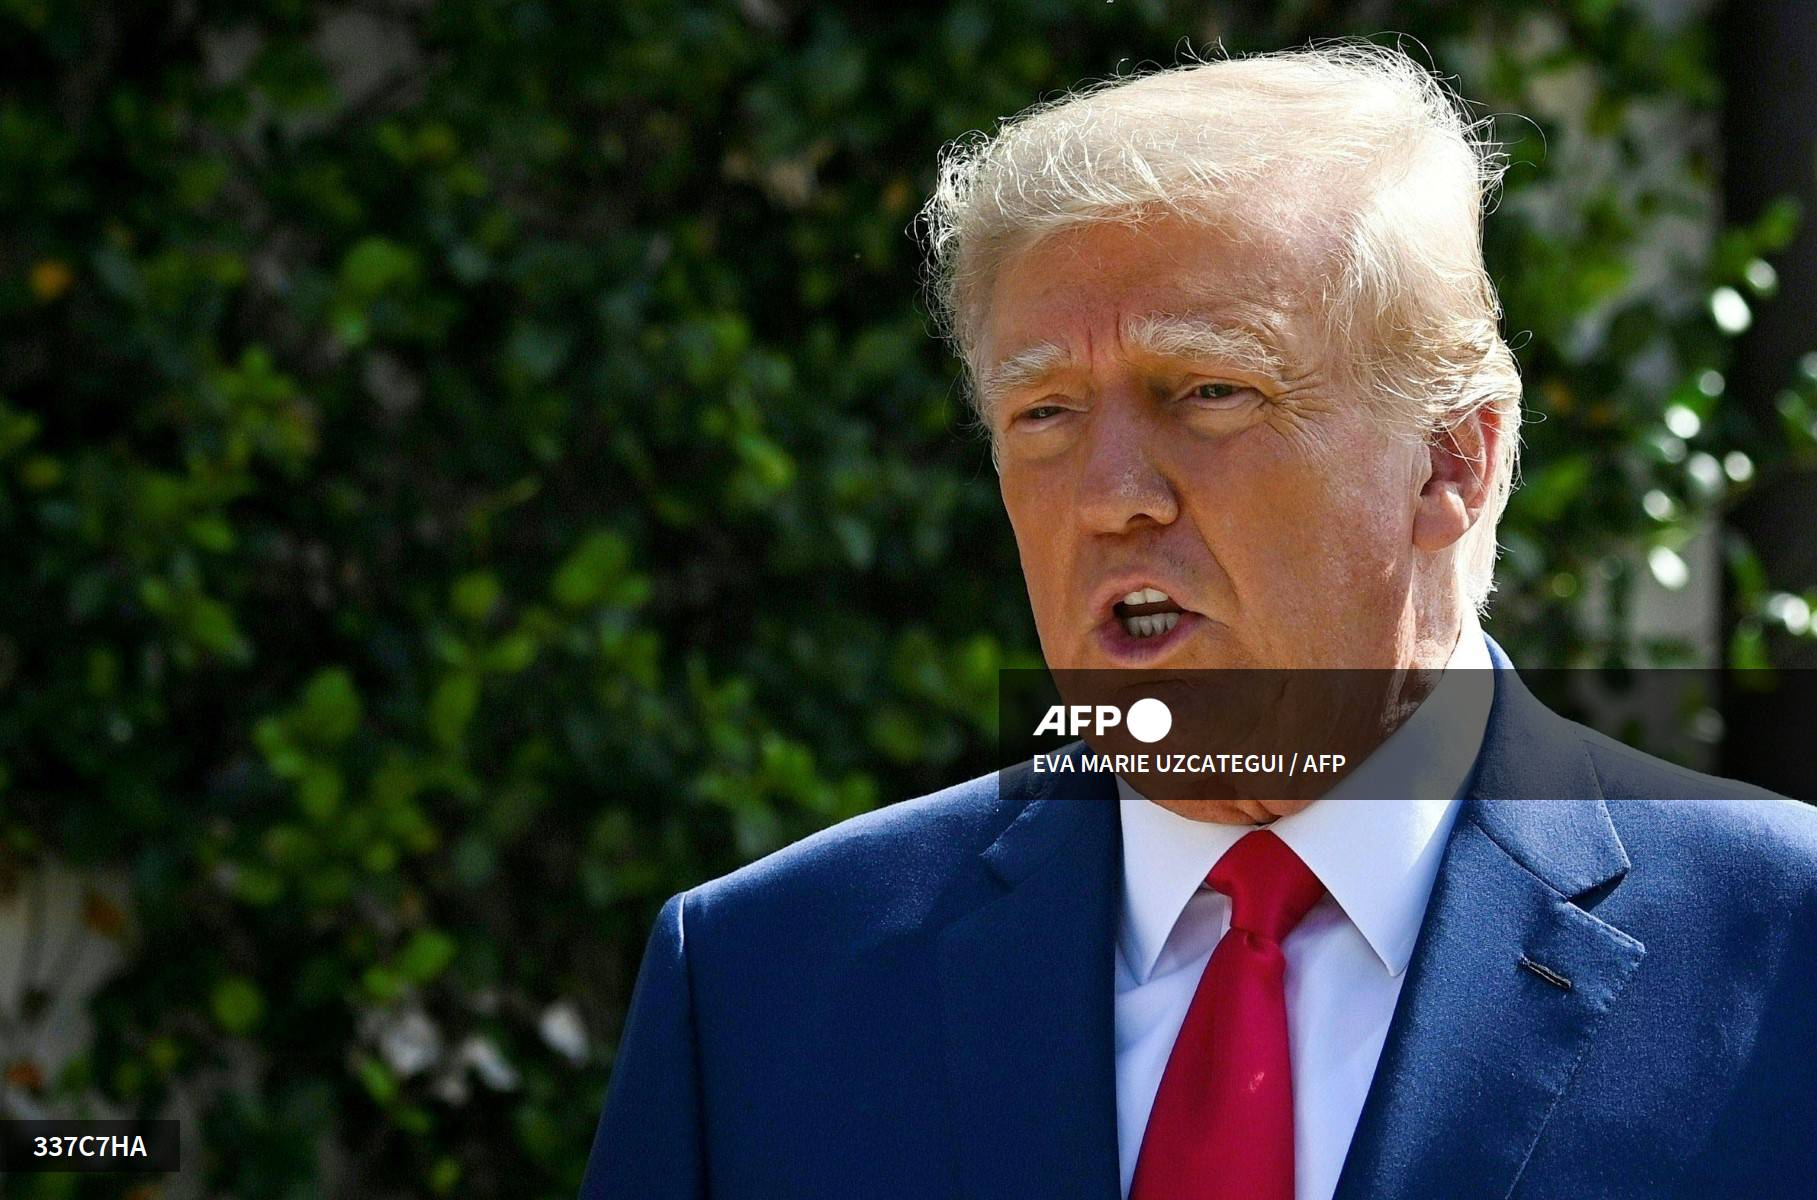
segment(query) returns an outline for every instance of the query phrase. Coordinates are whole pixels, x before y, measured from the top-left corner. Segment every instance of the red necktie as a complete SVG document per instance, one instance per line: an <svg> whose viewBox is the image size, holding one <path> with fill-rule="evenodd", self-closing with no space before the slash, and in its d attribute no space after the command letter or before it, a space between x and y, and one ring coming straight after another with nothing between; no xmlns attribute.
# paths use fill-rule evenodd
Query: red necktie
<svg viewBox="0 0 1817 1200"><path fill-rule="evenodd" d="M1146 1126L1129 1200L1294 1200L1293 1105L1281 942L1325 892L1319 880L1276 834L1260 829L1241 837L1213 868L1205 883L1231 898L1232 922L1208 961L1169 1058Z"/></svg>

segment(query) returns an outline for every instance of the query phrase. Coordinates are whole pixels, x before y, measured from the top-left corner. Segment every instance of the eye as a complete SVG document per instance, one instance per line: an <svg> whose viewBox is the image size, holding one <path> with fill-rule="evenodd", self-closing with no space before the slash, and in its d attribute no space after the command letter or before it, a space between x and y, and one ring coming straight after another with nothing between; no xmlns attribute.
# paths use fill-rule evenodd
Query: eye
<svg viewBox="0 0 1817 1200"><path fill-rule="evenodd" d="M1190 398L1200 400L1217 400L1229 398L1244 390L1239 385L1221 382L1208 382L1195 385L1189 394Z"/></svg>
<svg viewBox="0 0 1817 1200"><path fill-rule="evenodd" d="M1017 420L1038 421L1050 418L1066 411L1063 405L1044 404L1029 408L1018 414Z"/></svg>

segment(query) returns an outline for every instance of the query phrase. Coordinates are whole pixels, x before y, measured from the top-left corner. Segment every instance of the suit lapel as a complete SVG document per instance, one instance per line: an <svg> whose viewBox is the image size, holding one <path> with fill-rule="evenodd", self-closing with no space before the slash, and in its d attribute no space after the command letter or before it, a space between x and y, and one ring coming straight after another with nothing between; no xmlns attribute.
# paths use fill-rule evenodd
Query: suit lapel
<svg viewBox="0 0 1817 1200"><path fill-rule="evenodd" d="M1496 693L1478 766L1449 842L1402 993L1337 1189L1336 1200L1425 1196L1508 1197L1577 1065L1646 952L1641 943L1571 901L1618 883L1629 866L1579 734L1532 698L1494 642Z"/></svg>
<svg viewBox="0 0 1817 1200"><path fill-rule="evenodd" d="M1012 786L1030 789L1031 798L1005 832L984 853L981 866L993 879L989 899L963 913L940 933L937 951L954 1137L959 1151L959 1193L971 1197L1073 1197L1116 1200L1119 1189L1115 1110L1113 1006L1113 949L1120 884L1120 833L1112 781L1106 776L1019 775Z"/></svg>

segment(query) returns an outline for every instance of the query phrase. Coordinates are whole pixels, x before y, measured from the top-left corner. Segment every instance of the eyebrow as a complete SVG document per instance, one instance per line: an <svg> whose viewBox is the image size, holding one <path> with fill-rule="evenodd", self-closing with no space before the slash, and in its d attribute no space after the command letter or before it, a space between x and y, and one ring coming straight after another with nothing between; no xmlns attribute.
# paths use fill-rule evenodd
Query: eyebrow
<svg viewBox="0 0 1817 1200"><path fill-rule="evenodd" d="M1254 330L1191 314L1150 313L1125 321L1122 341L1129 349L1156 357L1218 362L1279 379L1286 365L1281 354ZM987 411L1006 393L1031 387L1073 363L1072 351L1057 342L1044 341L1015 352L982 373L978 389Z"/></svg>
<svg viewBox="0 0 1817 1200"><path fill-rule="evenodd" d="M1072 361L1072 355L1066 347L1053 342L1040 342L1000 361L985 372L980 380L979 391L987 407L991 407L1005 393L1029 387L1059 371Z"/></svg>

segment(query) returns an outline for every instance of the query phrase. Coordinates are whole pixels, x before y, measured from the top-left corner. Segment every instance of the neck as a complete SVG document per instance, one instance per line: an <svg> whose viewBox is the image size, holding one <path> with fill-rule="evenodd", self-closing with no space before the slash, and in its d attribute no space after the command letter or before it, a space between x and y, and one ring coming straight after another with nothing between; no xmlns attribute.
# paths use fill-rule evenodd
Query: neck
<svg viewBox="0 0 1817 1200"><path fill-rule="evenodd" d="M1403 636L1398 665L1411 670L1438 670L1443 668L1456 646L1462 630L1474 621L1474 611L1467 603L1447 568L1442 582L1428 579L1429 587L1415 587L1408 599L1402 622Z"/></svg>
<svg viewBox="0 0 1817 1200"><path fill-rule="evenodd" d="M1353 729L1344 742L1352 769L1406 722L1436 688L1463 635L1474 630L1474 613L1457 607L1421 629L1410 629L1400 641L1397 665L1385 671L1337 671L1313 687L1333 694L1324 699L1344 701L1336 706L1349 718L1372 714L1363 720L1367 728ZM1145 789L1142 784L1157 782L1132 777L1129 784L1164 807L1191 819L1232 824L1263 824L1305 808L1342 778L1342 774L1315 784L1309 779L1284 787L1279 779L1271 780L1270 795L1226 794L1216 798L1171 798L1163 785ZM1297 743L1318 741L1311 726L1285 740ZM1276 711L1288 711L1293 705L1279 704ZM1414 624L1410 610L1408 625Z"/></svg>

